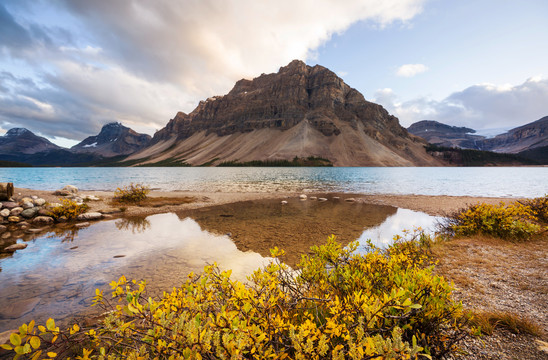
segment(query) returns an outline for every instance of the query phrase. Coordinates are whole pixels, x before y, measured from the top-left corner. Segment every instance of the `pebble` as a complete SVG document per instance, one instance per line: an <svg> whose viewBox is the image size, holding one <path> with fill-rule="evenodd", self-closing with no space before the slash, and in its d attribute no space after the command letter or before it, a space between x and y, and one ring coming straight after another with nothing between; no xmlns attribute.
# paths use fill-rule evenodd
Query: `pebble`
<svg viewBox="0 0 548 360"><path fill-rule="evenodd" d="M33 223L39 223L50 224L54 222L53 218L48 216L36 216L38 217L34 218Z"/></svg>
<svg viewBox="0 0 548 360"><path fill-rule="evenodd" d="M38 213L39 209L34 207L30 208L28 208L22 211L20 215L23 217L28 219L33 217Z"/></svg>
<svg viewBox="0 0 548 360"><path fill-rule="evenodd" d="M5 252L15 252L16 250L20 250L25 249L28 245L25 243L17 243L12 245L11 245L5 248L4 251Z"/></svg>
<svg viewBox="0 0 548 360"><path fill-rule="evenodd" d="M12 209L10 215L14 216L18 216L24 209L21 207L16 207Z"/></svg>
<svg viewBox="0 0 548 360"><path fill-rule="evenodd" d="M35 199L34 200L34 204L37 206L42 206L46 203L45 199L39 198Z"/></svg>
<svg viewBox="0 0 548 360"><path fill-rule="evenodd" d="M82 228L90 226L90 223L88 222L84 222L76 224L75 223L75 227L80 228Z"/></svg>
<svg viewBox="0 0 548 360"><path fill-rule="evenodd" d="M318 198L318 201L322 201L321 202L329 200L326 198Z"/></svg>
<svg viewBox="0 0 548 360"><path fill-rule="evenodd" d="M8 219L9 222L12 223L18 223L21 219L17 216L9 216Z"/></svg>
<svg viewBox="0 0 548 360"><path fill-rule="evenodd" d="M4 202L3 205L4 208L12 210L10 209L13 209L19 207L18 203L14 202Z"/></svg>
<svg viewBox="0 0 548 360"><path fill-rule="evenodd" d="M306 200L307 199L307 195L303 194L302 194L298 197L302 200Z"/></svg>
<svg viewBox="0 0 548 360"><path fill-rule="evenodd" d="M0 210L0 216L5 217L11 216L10 215L10 210L6 208L7 209L4 209Z"/></svg>
<svg viewBox="0 0 548 360"><path fill-rule="evenodd" d="M282 199L281 204L284 205L288 204L288 202L284 200L283 201Z"/></svg>
<svg viewBox="0 0 548 360"><path fill-rule="evenodd" d="M310 200L315 200L318 198L316 196L312 196L311 195Z"/></svg>
<svg viewBox="0 0 548 360"><path fill-rule="evenodd" d="M8 228L4 225L0 225L0 233L2 233L6 231L7 229Z"/></svg>

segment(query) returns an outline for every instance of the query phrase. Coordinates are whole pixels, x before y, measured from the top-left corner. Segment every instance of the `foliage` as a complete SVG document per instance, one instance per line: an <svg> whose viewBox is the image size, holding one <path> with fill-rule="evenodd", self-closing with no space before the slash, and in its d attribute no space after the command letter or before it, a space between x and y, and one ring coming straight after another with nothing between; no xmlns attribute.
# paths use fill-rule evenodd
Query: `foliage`
<svg viewBox="0 0 548 360"><path fill-rule="evenodd" d="M50 215L56 219L64 216L68 219L73 219L77 218L79 214L85 213L90 207L86 204L78 204L76 201L68 199L60 199L61 205L50 209Z"/></svg>
<svg viewBox="0 0 548 360"><path fill-rule="evenodd" d="M150 190L148 186L140 184L135 184L131 183L130 185L121 188L117 188L114 193L114 201L121 203L136 203L146 199L148 194Z"/></svg>
<svg viewBox="0 0 548 360"><path fill-rule="evenodd" d="M469 166L503 165L514 165L518 164L527 165L538 165L539 163L533 159L523 157L517 154L501 153L486 151L442 146L435 144L429 144L425 146L425 150L429 153L433 154L454 165Z"/></svg>
<svg viewBox="0 0 548 360"><path fill-rule="evenodd" d="M449 217L442 225L444 231L459 236L465 236L481 234L498 237L505 239L528 239L542 231L542 227L534 222L537 220L535 213L530 207L517 202L506 206L502 201L499 205L492 205L483 203L472 205L458 211Z"/></svg>
<svg viewBox="0 0 548 360"><path fill-rule="evenodd" d="M443 278L433 274L431 266L424 267L426 256L418 241L406 242L400 241L385 251L373 248L368 254L355 254L356 242L344 249L331 236L326 245L312 248L312 255L303 257L296 272L278 260L254 272L246 284L230 279L230 271L220 271L215 265L207 266L201 275L190 274L186 282L156 300L147 296L145 282L127 281L125 277L111 283L112 301L97 289L94 302L110 309L103 321L93 328L80 330L76 325L63 332L57 344L58 331L48 326L45 334L39 333L41 341L48 333L52 338L43 349L68 357L68 344L79 344L81 356L76 359L338 359L401 359L441 357L454 349L456 342L464 336L462 305L451 300L451 287ZM31 323L17 334L20 338L13 343L19 353L36 354L38 350ZM283 255L282 251L273 248L272 255L276 258Z"/></svg>
<svg viewBox="0 0 548 360"><path fill-rule="evenodd" d="M538 221L548 225L548 194L543 197L534 198L519 202L522 203L521 204L530 208L533 214L537 219Z"/></svg>

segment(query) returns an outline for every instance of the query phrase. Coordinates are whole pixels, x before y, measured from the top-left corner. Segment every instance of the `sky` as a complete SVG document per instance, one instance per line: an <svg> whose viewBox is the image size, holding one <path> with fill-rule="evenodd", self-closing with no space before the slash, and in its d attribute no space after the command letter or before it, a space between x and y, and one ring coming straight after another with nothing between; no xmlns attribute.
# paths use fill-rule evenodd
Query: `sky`
<svg viewBox="0 0 548 360"><path fill-rule="evenodd" d="M59 0L0 0L0 134L14 127L24 127L63 146L71 146L91 135L96 135L104 124L116 121L151 136L180 111L191 112L202 99L228 93L237 80L274 72L294 59L300 59L312 66L319 64L333 70L348 84L362 93L367 100L381 104L406 127L419 120L436 120L450 125L471 127L482 133L505 130L534 121L548 114L548 1L544 0L256 0L105 0L83 1Z"/></svg>

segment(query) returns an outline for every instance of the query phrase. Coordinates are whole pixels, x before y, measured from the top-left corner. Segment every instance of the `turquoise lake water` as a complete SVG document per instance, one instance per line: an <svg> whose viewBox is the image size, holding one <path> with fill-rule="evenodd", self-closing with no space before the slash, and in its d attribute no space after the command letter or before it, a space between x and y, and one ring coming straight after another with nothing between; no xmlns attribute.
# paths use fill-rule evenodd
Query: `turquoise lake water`
<svg viewBox="0 0 548 360"><path fill-rule="evenodd" d="M68 184L75 185L83 190L113 190L130 182L148 184L152 189L190 191L282 192L287 191L298 191L309 192L320 191L374 194L403 194L512 197L538 197L548 193L548 167L389 167L341 168L217 168L201 167L183 168L124 168L0 168L0 182L13 182L16 187L21 187L46 190L54 190Z"/></svg>

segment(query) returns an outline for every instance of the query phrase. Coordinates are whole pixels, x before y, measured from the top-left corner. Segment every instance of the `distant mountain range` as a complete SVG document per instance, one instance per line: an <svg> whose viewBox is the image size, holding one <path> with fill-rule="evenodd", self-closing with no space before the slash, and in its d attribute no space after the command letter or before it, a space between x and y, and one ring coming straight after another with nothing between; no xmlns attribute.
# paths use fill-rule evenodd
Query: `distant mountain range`
<svg viewBox="0 0 548 360"><path fill-rule="evenodd" d="M79 165L83 166L99 164L108 159L120 159L145 147L150 142L151 136L144 134L139 134L119 123L111 123L103 126L98 135L89 137L70 149L59 147L45 138L36 135L29 130L22 128L10 129L4 136L0 136L0 160L36 166L72 166Z"/></svg>
<svg viewBox="0 0 548 360"><path fill-rule="evenodd" d="M413 134L421 137L430 143L441 146L488 151L513 154L545 164L548 164L548 115L538 120L510 130L502 134L489 138L478 135L474 135L475 131L474 129L450 126L436 121L426 120L415 123L408 127L408 131Z"/></svg>
<svg viewBox="0 0 548 360"><path fill-rule="evenodd" d="M439 156L439 148L434 152L428 143L449 147L518 153L532 159L545 159L547 150L547 117L489 139L475 134L474 129L454 127L434 121L420 121L406 129L380 105L366 101L362 94L348 85L332 71L319 65L311 67L300 61L295 60L275 73L262 75L252 80L241 79L225 96L216 96L203 101L189 114L180 112L152 137L138 133L119 123L105 124L98 135L91 136L69 149L60 147L26 129L12 129L0 138L0 162L4 160L4 166L14 166L13 162L29 164L35 166L233 166L241 165L388 166L439 166L463 163L455 162L455 154ZM489 164L498 164L502 156L487 156ZM512 165L520 165L520 157L514 156L509 160ZM474 153L474 164L482 164L483 157ZM468 158L459 153L458 158Z"/></svg>

